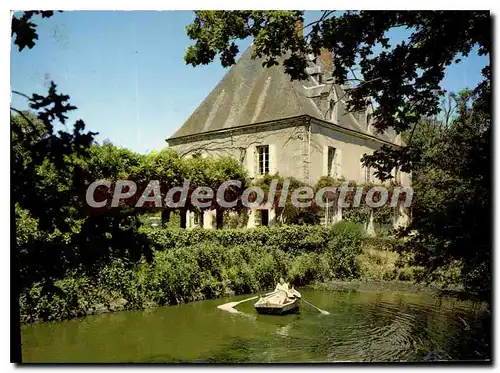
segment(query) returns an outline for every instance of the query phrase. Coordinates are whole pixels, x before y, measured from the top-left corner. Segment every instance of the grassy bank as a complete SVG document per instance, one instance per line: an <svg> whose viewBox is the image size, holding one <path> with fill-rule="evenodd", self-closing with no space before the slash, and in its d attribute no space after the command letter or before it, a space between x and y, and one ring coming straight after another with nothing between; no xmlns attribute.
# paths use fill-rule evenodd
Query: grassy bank
<svg viewBox="0 0 500 373"><path fill-rule="evenodd" d="M458 295L463 293L463 287L457 285L446 289L439 283L430 283L396 280L377 280L355 279L346 281L344 280L332 279L324 282L317 282L310 285L313 290L354 292L358 291L365 292L377 292L381 291L385 292L406 293L418 293L423 292L437 295L446 293Z"/></svg>
<svg viewBox="0 0 500 373"><path fill-rule="evenodd" d="M74 271L55 282L55 287L48 292L39 284L35 284L20 296L21 318L24 323L59 320L125 309L144 309L236 294L252 293L272 288L281 275L294 285L301 286L333 280L360 280L365 281L388 280L419 280L419 269L408 266L403 257L394 251L393 241L386 239L382 241L364 238L358 224L342 222L332 227L304 226L219 230L145 229L144 233L153 251L152 257L135 263L116 258L92 274Z"/></svg>
<svg viewBox="0 0 500 373"><path fill-rule="evenodd" d="M364 237L362 244L361 254L358 257L361 276L359 278L365 282L375 283L378 282L411 282L439 289L446 289L461 290L464 288L460 285L461 266L459 262L455 262L448 266L436 271L431 274L426 274L425 268L421 266L415 265L414 255L407 252L400 252L399 247L401 242L391 237L378 237L374 238Z"/></svg>

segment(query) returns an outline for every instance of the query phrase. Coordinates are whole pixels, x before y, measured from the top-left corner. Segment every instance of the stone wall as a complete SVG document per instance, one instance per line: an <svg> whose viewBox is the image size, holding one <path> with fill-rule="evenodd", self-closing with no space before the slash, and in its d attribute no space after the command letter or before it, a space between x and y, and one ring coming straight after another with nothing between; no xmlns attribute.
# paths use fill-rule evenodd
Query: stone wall
<svg viewBox="0 0 500 373"><path fill-rule="evenodd" d="M361 183L365 183L365 169L361 163L361 159L364 154L371 154L382 146L381 142L375 139L368 138L362 135L357 136L350 133L347 133L338 128L323 122L312 119L311 124L310 158L310 177L312 185L322 176L328 175L328 147L332 147L336 149L336 157L341 158L338 159L337 178L343 178L347 180L351 180ZM409 175L405 173L400 173L399 178L402 184L406 186L410 185ZM372 170L370 180L372 183L380 183L380 180L374 176Z"/></svg>

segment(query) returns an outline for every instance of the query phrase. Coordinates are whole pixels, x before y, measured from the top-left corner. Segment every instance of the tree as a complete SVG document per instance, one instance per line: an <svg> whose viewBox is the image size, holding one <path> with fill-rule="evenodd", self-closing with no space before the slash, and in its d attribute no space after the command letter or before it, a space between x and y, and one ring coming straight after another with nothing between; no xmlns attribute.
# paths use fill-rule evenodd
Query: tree
<svg viewBox="0 0 500 373"><path fill-rule="evenodd" d="M276 217L277 221L286 224L319 224L320 220L318 213L320 210L313 198L309 207L297 207L292 202L292 195L297 188L309 187L307 184L293 177L286 179L290 182L286 187L285 183L285 179L277 174L273 175L266 174L261 178L257 179L253 184L263 190L264 194L264 201L270 202L273 206L276 212ZM276 188L274 192L274 199L269 201L270 192L273 181L275 181ZM286 194L286 199L284 199L284 204L280 204L284 193ZM308 202L310 199L303 200L299 198L299 202Z"/></svg>
<svg viewBox="0 0 500 373"><path fill-rule="evenodd" d="M137 183L139 191L142 193L152 180L157 180L160 185L161 200L164 204L168 190L172 187L182 185L185 170L183 162L176 153L170 149L164 149L159 152L153 152L143 157L139 165L131 170L130 174L130 178ZM161 209L162 213L162 223L164 224L168 222L170 218L170 209L167 207ZM155 210L153 203L146 202L144 205L145 209Z"/></svg>
<svg viewBox="0 0 500 373"><path fill-rule="evenodd" d="M184 160L186 172L185 177L190 180L190 185L187 202L188 208L201 214L205 210L216 210L216 225L218 229L223 227L223 214L232 211L240 211L244 209L240 198L247 184L247 173L243 166L235 159L229 156L213 157L206 157L196 156ZM207 198L205 202L210 202L209 206L205 208L201 208L192 204L191 199L192 192L198 187L207 187L211 188L213 194L213 198ZM242 184L239 187L235 185L230 185L225 189L224 196L225 201L237 201L236 205L231 208L227 208L221 207L217 200L217 192L220 186L225 182L231 180L238 181Z"/></svg>
<svg viewBox="0 0 500 373"><path fill-rule="evenodd" d="M455 97L458 110L456 118L446 126L422 121L414 133L413 141L409 148L421 154L413 176L414 197L411 229L419 232L407 242L406 249L415 253L417 263L426 267L429 276L435 270L459 260L462 264L462 280L467 288L486 293L491 289L491 227L489 210L491 203L491 127L480 106L479 95L465 90Z"/></svg>
<svg viewBox="0 0 500 373"><path fill-rule="evenodd" d="M11 112L18 115L11 116L11 126L14 155L14 159L12 167L13 202L30 211L34 218L40 219L40 223L46 228L50 227L57 228L62 231L67 231L71 229L61 212L62 207L69 205L68 199L72 198L67 190L57 190L57 184L52 184L53 191L38 189L33 187L42 177L38 172L40 166L44 165L50 168L49 164L59 171L59 177L69 178L74 174L76 178L80 174L78 164L74 162L76 157L87 157L89 148L96 133L90 132L84 132L85 126L83 120L78 120L74 123L72 132L54 130L54 123L58 121L65 126L68 118L67 113L77 108L68 103L69 99L68 95L58 93L56 84L51 82L47 95L34 94L30 96L14 90L12 92L27 99L32 110L29 114L11 106ZM38 37L33 19L37 14L46 19L52 17L54 12L50 11L26 11L14 16L12 22L12 35L15 43L21 52L25 47L33 48Z"/></svg>
<svg viewBox="0 0 500 373"><path fill-rule="evenodd" d="M63 205L57 203L69 198L67 191L47 202L44 197L50 194L35 187L42 177L35 172L42 164L53 163L61 170L67 170L68 155L73 153L84 154L92 142L95 133L84 132L85 124L80 119L74 123L72 132L62 131L54 132L53 122L57 120L65 125L67 118L66 113L77 108L68 103L69 96L57 92L57 87L52 81L47 95L34 94L30 96L17 91L11 92L24 97L30 102L30 108L37 113L31 116L11 106L11 112L18 114L17 118L11 115L11 129L13 145L12 180L11 178L12 192L11 207L12 215L16 220L16 234L20 233L23 224L38 224L42 227L56 231L71 232L72 227L61 213ZM20 270L12 272L14 289L11 293L11 302L16 305L19 300L19 293L30 277L34 279L46 278L47 270L52 273L58 272L61 261L57 259L54 263L50 262L60 251L50 249L51 240L39 240L40 235L36 234L26 236L28 241L16 240L15 250L11 250L12 267ZM28 11L12 16L12 37L20 52L26 47L33 48L38 37L33 19L37 14L44 18L51 18L53 11ZM23 259L36 264L37 258L45 259L38 263L40 271L33 271L28 267L23 267ZM29 255L27 251L20 250L23 242L31 249L29 253L35 253L39 242L48 244L39 248L38 256ZM13 325L18 325L17 330L11 331L14 336L20 336L19 315L12 312ZM12 349L11 361L21 361L20 350ZM52 282L46 280L46 290L51 288Z"/></svg>
<svg viewBox="0 0 500 373"><path fill-rule="evenodd" d="M86 203L86 192L89 185L97 179L107 179L113 181L120 179L128 179L131 170L138 167L142 157L126 149L119 148L110 143L102 145L94 144L87 148L83 156L76 152L65 155L56 163L47 157L39 164L35 164L31 156L39 146L49 135L43 123L27 112L22 115L12 115L14 172L19 183L14 185L14 189L18 194L14 196L16 227L16 250L13 256L18 259L20 278L18 284L22 290L37 282L44 284L46 291L56 291L53 282L65 275L68 270L80 270L88 272L95 272L112 257L128 258L133 261L141 256L150 254L138 235L135 217L140 211L125 205L103 211L93 211ZM107 198L111 200L112 190L106 190ZM34 125L34 131L25 117Z"/></svg>
<svg viewBox="0 0 500 373"><path fill-rule="evenodd" d="M36 31L37 26L33 21L33 17L36 15L41 15L42 18L49 18L53 16L54 12L52 11L26 11L18 14L14 14L12 19L11 32L11 36L14 37L15 36L14 42L18 47L21 52L26 46L30 49L35 46L35 40L38 40L38 35Z"/></svg>

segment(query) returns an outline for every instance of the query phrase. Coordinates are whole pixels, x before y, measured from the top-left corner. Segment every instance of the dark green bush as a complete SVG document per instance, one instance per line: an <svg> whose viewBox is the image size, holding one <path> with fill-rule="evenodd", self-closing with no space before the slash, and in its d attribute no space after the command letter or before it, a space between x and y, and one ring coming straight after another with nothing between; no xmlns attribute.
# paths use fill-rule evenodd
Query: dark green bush
<svg viewBox="0 0 500 373"><path fill-rule="evenodd" d="M118 301L125 303L125 309L143 309L155 305L165 305L219 297L232 292L239 294L256 292L272 288L281 276L297 286L333 278L354 278L359 276L359 265L356 257L361 251L361 232L356 224L342 223L332 227L310 226L275 227L249 230L245 229L221 230L144 229L150 244L156 248L150 261L143 259L136 263L131 263L122 259L114 259L104 266L101 271L91 278L83 273L73 272L56 282L57 292L42 292L40 285L35 285L21 296L21 313L23 322L58 320L82 316L108 309L112 310L112 305Z"/></svg>
<svg viewBox="0 0 500 373"><path fill-rule="evenodd" d="M208 243L219 244L226 247L237 245L250 245L267 246L288 252L295 251L323 251L328 245L340 248L346 246L360 246L362 237L362 229L360 225L348 222L340 222L330 227L316 226L295 226L273 227L258 229L229 229L217 230L193 229L188 230L182 229L164 229L144 228L143 230L156 250L165 250L195 245L201 243Z"/></svg>
<svg viewBox="0 0 500 373"><path fill-rule="evenodd" d="M398 250L401 245L401 241L390 237L380 237L365 237L363 240L363 245L366 247L373 247L379 250L400 251Z"/></svg>

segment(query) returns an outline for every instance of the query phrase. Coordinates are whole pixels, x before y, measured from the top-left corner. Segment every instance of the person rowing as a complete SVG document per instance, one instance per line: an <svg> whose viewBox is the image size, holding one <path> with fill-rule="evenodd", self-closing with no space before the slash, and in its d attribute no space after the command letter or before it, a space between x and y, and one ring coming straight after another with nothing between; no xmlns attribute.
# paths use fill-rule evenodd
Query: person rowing
<svg viewBox="0 0 500 373"><path fill-rule="evenodd" d="M266 294L267 295L276 294L268 300L274 303L283 304L292 300L295 298L301 298L301 294L292 287L290 290L288 283L286 283L282 277L281 277L273 292Z"/></svg>

